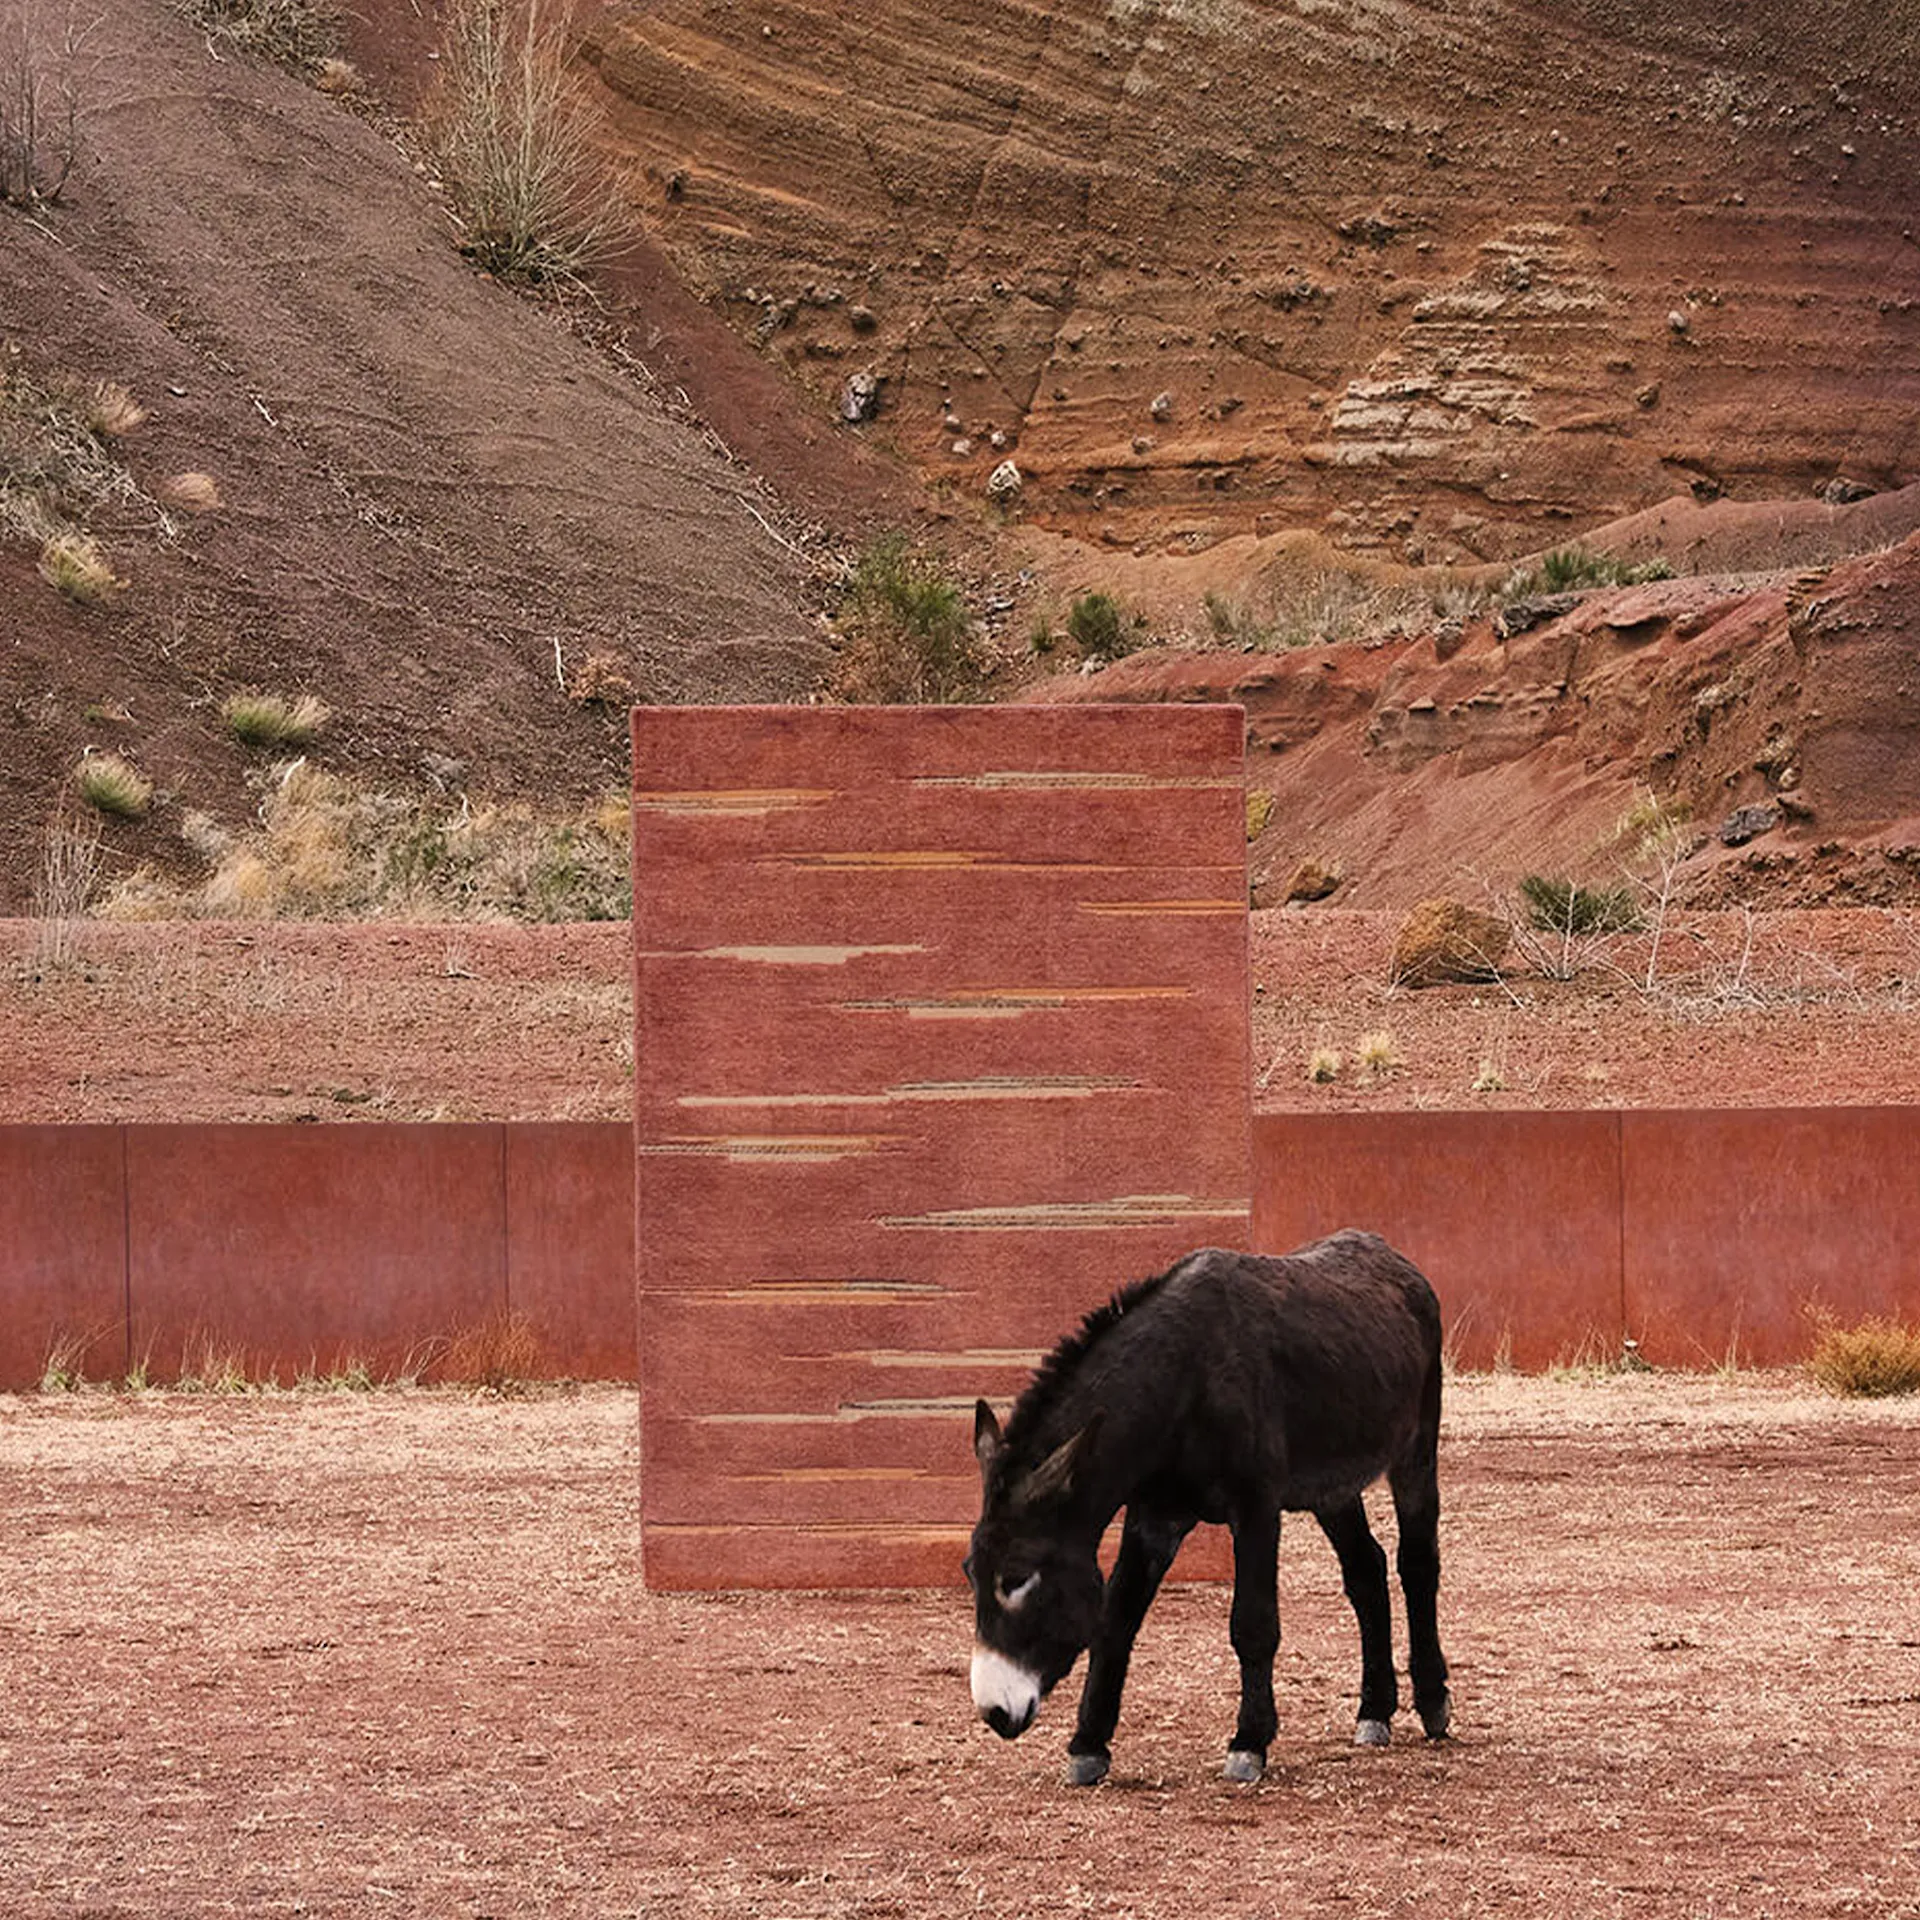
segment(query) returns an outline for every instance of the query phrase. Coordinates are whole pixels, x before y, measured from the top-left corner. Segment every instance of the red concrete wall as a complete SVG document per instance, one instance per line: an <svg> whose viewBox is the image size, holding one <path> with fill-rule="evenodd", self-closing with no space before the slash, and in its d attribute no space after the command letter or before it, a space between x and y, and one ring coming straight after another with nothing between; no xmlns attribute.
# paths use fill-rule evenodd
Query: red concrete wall
<svg viewBox="0 0 1920 1920"><path fill-rule="evenodd" d="M636 1123L645 1570L654 1587L953 1582L977 1501L970 1409L977 1393L1010 1401L1038 1357L1092 1302L1200 1242L1242 1243L1247 1233L1248 1154L1243 721L1238 708L659 710L634 714Z"/></svg>
<svg viewBox="0 0 1920 1920"><path fill-rule="evenodd" d="M233 1356L251 1376L333 1373L346 1361L365 1360L378 1374L403 1369L451 1331L481 1324L503 1299L504 1185L502 1130L492 1126L264 1128L239 1126L142 1126L128 1130L130 1348L158 1379L206 1371L207 1360Z"/></svg>
<svg viewBox="0 0 1920 1920"><path fill-rule="evenodd" d="M1416 1262L1434 1285L1447 1320L1449 1354L1462 1366L1484 1367L1502 1360L1532 1370L1577 1357L1617 1358L1626 1329L1622 1251L1620 1115L1611 1113L1495 1114L1382 1112L1318 1115L1264 1114L1255 1121L1254 1233L1260 1247L1282 1252L1345 1225L1378 1231Z"/></svg>
<svg viewBox="0 0 1920 1920"><path fill-rule="evenodd" d="M0 1127L0 1390L37 1384L54 1350L78 1342L87 1377L117 1380L138 1362L157 1383L232 1362L253 1378L325 1375L356 1359L380 1375L417 1367L456 1336L515 1317L538 1343L532 1371L571 1377L634 1379L632 1131L620 1125L261 1127Z"/></svg>
<svg viewBox="0 0 1920 1920"><path fill-rule="evenodd" d="M0 1390L37 1385L57 1347L70 1350L91 1377L119 1376L126 1368L126 1196L124 1130L107 1126L0 1126Z"/></svg>
<svg viewBox="0 0 1920 1920"><path fill-rule="evenodd" d="M1782 1364L1805 1355L1811 1339L1810 1312L1824 1308L1846 1323L1875 1313L1920 1322L1920 1108L1629 1113L1622 1116L1625 1315L1646 1357L1658 1365Z"/></svg>
<svg viewBox="0 0 1920 1920"><path fill-rule="evenodd" d="M521 1123L505 1126L506 1308L525 1322L540 1347L542 1371L551 1376L596 1380L634 1380L638 1374L634 1315L633 1164L631 1129L619 1123Z"/></svg>

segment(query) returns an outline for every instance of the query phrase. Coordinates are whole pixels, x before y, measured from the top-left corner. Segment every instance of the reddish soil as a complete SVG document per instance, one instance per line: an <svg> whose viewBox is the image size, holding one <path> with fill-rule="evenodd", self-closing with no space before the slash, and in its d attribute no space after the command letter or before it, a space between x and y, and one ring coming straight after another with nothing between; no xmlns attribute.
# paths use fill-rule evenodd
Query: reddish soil
<svg viewBox="0 0 1920 1920"><path fill-rule="evenodd" d="M971 1716L965 1594L650 1596L638 1582L634 1402L614 1389L503 1403L443 1392L225 1398L142 1395L0 1398L0 1909L20 1920L262 1914L758 1916L831 1920L977 1911L1028 1915L1210 1913L1913 1916L1920 1882L1920 1766L1910 1734L1920 1666L1911 1596L1920 1565L1920 1404L1840 1405L1777 1378L1459 1378L1452 1385L1443 1454L1443 1628L1454 1670L1456 1737L1429 1747L1403 1725L1385 1753L1351 1748L1358 1655L1331 1556L1308 1526L1282 1543L1281 1732L1266 1781L1247 1790L1217 1780L1234 1698L1222 1592L1195 1586L1164 1594L1142 1637L1109 1783L1088 1793L1061 1784L1074 1679L1020 1744L1002 1746Z"/></svg>
<svg viewBox="0 0 1920 1920"><path fill-rule="evenodd" d="M623 925L227 923L81 924L63 964L45 962L46 925L0 921L0 1121L624 1119L630 1114L632 1063L628 933ZM1389 980L1397 915L1318 907L1256 912L1251 919L1254 1097L1260 1107L1609 1108L1920 1102L1920 923L1908 909L1676 914L1663 931L1654 989L1646 990L1650 934L1579 943L1570 980L1548 977L1563 956L1544 938L1497 983L1407 990ZM1385 1033L1399 1064L1366 1068L1364 1036ZM1309 1082L1310 1057L1325 1048L1343 1056L1331 1083Z"/></svg>

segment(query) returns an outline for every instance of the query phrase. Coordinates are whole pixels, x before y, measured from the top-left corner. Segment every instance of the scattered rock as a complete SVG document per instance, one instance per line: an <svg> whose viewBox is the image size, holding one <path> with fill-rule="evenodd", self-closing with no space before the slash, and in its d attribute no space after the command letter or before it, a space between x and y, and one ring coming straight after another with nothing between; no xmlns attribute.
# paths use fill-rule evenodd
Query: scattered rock
<svg viewBox="0 0 1920 1920"><path fill-rule="evenodd" d="M858 424L871 419L879 412L882 379L870 369L863 369L849 376L843 387L840 402L840 411L843 419L852 424Z"/></svg>
<svg viewBox="0 0 1920 1920"><path fill-rule="evenodd" d="M863 304L854 304L848 310L848 320L854 331L861 334L873 332L879 323L873 310Z"/></svg>
<svg viewBox="0 0 1920 1920"><path fill-rule="evenodd" d="M1390 974L1395 983L1411 987L1494 979L1510 940L1509 923L1496 915L1480 912L1448 898L1433 898L1416 905L1401 925L1394 947Z"/></svg>
<svg viewBox="0 0 1920 1920"><path fill-rule="evenodd" d="M1023 477L1014 460L1008 459L998 464L989 475L986 484L986 491L989 498L999 504L1006 505L1018 499L1023 489Z"/></svg>
<svg viewBox="0 0 1920 1920"><path fill-rule="evenodd" d="M1863 483L1843 477L1835 477L1820 488L1818 497L1826 504L1833 506L1846 505L1871 497L1876 489Z"/></svg>
<svg viewBox="0 0 1920 1920"><path fill-rule="evenodd" d="M1731 848L1741 846L1770 831L1779 823L1781 812L1778 801L1770 801L1739 808L1724 821L1718 830L1718 837L1722 844Z"/></svg>
<svg viewBox="0 0 1920 1920"><path fill-rule="evenodd" d="M1172 394L1168 391L1162 391L1154 396L1150 404L1149 411L1154 420L1163 422L1170 418L1174 403Z"/></svg>
<svg viewBox="0 0 1920 1920"><path fill-rule="evenodd" d="M1581 595L1574 593L1529 596L1514 600L1499 610L1494 617L1494 629L1497 636L1504 640L1560 617L1580 605Z"/></svg>
<svg viewBox="0 0 1920 1920"><path fill-rule="evenodd" d="M1691 330L1690 318L1683 312L1676 309L1669 312L1667 316L1667 323L1670 329L1676 336L1685 337L1689 335Z"/></svg>
<svg viewBox="0 0 1920 1920"><path fill-rule="evenodd" d="M1282 897L1287 903L1319 901L1332 895L1342 882L1342 869L1336 864L1330 866L1310 858L1299 862L1286 884Z"/></svg>

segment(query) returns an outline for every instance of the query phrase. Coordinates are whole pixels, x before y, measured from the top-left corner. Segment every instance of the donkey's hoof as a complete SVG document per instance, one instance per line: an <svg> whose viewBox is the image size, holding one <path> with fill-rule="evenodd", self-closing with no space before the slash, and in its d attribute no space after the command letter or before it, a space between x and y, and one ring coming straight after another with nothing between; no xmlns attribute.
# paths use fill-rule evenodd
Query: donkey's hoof
<svg viewBox="0 0 1920 1920"><path fill-rule="evenodd" d="M1229 1751L1222 1770L1222 1779L1239 1784L1251 1784L1261 1780L1265 1770L1265 1756L1250 1750L1235 1748Z"/></svg>
<svg viewBox="0 0 1920 1920"><path fill-rule="evenodd" d="M1091 1787L1100 1783L1106 1776L1110 1767L1110 1757L1106 1752L1070 1755L1066 1781L1072 1787Z"/></svg>
<svg viewBox="0 0 1920 1920"><path fill-rule="evenodd" d="M1355 1746L1365 1748L1380 1748L1390 1745L1391 1733L1390 1723L1386 1719L1362 1718L1357 1721L1354 1739Z"/></svg>
<svg viewBox="0 0 1920 1920"><path fill-rule="evenodd" d="M1450 1732L1452 1713L1450 1693L1443 1691L1436 1703L1419 1709L1426 1738L1431 1741L1444 1740Z"/></svg>

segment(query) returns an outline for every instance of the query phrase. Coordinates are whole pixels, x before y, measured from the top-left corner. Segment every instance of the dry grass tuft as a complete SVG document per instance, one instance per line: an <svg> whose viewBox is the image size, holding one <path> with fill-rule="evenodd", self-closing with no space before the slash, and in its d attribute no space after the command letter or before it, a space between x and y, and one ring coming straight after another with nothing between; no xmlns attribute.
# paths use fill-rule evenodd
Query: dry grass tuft
<svg viewBox="0 0 1920 1920"><path fill-rule="evenodd" d="M335 56L321 59L313 71L313 83L316 89L324 94L338 98L358 95L363 89L363 79L357 67L349 60Z"/></svg>
<svg viewBox="0 0 1920 1920"><path fill-rule="evenodd" d="M100 439L120 438L133 432L149 418L147 412L134 398L127 388L114 380L100 378L85 384L79 391L79 413L88 430Z"/></svg>
<svg viewBox="0 0 1920 1920"><path fill-rule="evenodd" d="M634 686L621 655L607 651L595 651L588 654L566 677L565 690L568 698L577 705L623 707L631 705L635 698Z"/></svg>
<svg viewBox="0 0 1920 1920"><path fill-rule="evenodd" d="M125 583L117 577L95 539L75 530L55 534L42 545L37 568L41 578L76 605L94 607L106 605Z"/></svg>
<svg viewBox="0 0 1920 1920"><path fill-rule="evenodd" d="M502 1312L454 1335L432 1371L443 1383L468 1385L501 1395L524 1392L529 1383L546 1375L546 1352L525 1316Z"/></svg>
<svg viewBox="0 0 1920 1920"><path fill-rule="evenodd" d="M1318 1047L1310 1055L1306 1071L1308 1080L1315 1084L1330 1084L1337 1079L1344 1065L1344 1058L1338 1050L1330 1047Z"/></svg>
<svg viewBox="0 0 1920 1920"><path fill-rule="evenodd" d="M218 485L212 476L200 471L188 471L170 476L159 487L160 496L169 503L192 513L204 513L218 510L224 504Z"/></svg>
<svg viewBox="0 0 1920 1920"><path fill-rule="evenodd" d="M99 812L127 819L141 818L150 806L153 794L152 782L117 754L90 754L82 760L75 774L75 782L82 797Z"/></svg>
<svg viewBox="0 0 1920 1920"><path fill-rule="evenodd" d="M332 716L324 703L308 693L291 700L273 694L237 693L222 703L221 714L229 730L246 745L271 748L304 747L312 743Z"/></svg>
<svg viewBox="0 0 1920 1920"><path fill-rule="evenodd" d="M1886 1317L1871 1316L1845 1328L1829 1320L1820 1322L1806 1370L1826 1390L1847 1397L1883 1397L1920 1392L1920 1329Z"/></svg>
<svg viewBox="0 0 1920 1920"><path fill-rule="evenodd" d="M1372 1077L1382 1077L1402 1067L1404 1062L1393 1033L1384 1029L1365 1032L1358 1038L1357 1057L1362 1068Z"/></svg>

